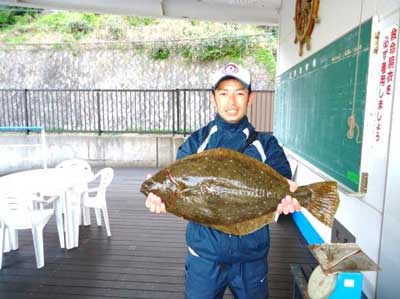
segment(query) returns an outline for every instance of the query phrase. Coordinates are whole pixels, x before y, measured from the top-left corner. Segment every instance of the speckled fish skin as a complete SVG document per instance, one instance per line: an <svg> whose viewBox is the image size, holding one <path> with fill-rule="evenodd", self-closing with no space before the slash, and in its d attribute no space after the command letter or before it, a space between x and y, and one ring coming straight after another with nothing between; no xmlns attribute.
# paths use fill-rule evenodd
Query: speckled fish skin
<svg viewBox="0 0 400 299"><path fill-rule="evenodd" d="M282 198L288 194L296 197L303 206L308 206L312 196L311 191L307 188L300 187L296 193L291 193L286 179L270 167L255 159L235 151L220 148L210 150L197 154L189 156L166 167L144 182L141 187L141 192L147 195L151 192L162 198L168 212L192 221L198 222L226 232L238 234L245 234L273 221L276 209Z"/></svg>

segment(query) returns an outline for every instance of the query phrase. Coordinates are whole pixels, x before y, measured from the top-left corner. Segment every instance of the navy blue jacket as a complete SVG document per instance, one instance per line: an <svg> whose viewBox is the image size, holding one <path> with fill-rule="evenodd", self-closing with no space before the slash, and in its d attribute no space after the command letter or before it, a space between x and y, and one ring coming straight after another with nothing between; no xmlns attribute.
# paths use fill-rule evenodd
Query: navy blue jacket
<svg viewBox="0 0 400 299"><path fill-rule="evenodd" d="M190 249L200 256L207 259L228 264L239 262L256 260L267 256L269 248L269 227L265 226L254 232L244 236L240 236L230 235L194 222L189 222L187 227L186 236L186 241ZM246 116L238 123L234 124L226 122L217 114L214 120L204 127L193 133L179 148L177 154L177 159L209 149L222 147L237 150L244 146L249 135L254 131L254 127L250 124ZM291 178L291 170L283 149L279 145L275 137L267 133L259 133L256 140L244 151L244 153L267 164L287 178Z"/></svg>

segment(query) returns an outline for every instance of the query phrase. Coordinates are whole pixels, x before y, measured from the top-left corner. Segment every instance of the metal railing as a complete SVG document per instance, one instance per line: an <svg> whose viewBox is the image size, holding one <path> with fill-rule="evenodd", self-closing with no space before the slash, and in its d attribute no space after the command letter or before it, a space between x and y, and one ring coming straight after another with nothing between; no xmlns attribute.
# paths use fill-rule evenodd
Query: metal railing
<svg viewBox="0 0 400 299"><path fill-rule="evenodd" d="M203 126L213 119L215 112L214 108L209 99L210 90L204 89L147 90L114 90L108 89L96 90L74 89L0 89L0 126L18 127L43 126L47 132L94 132L101 134L106 132L125 133L150 133L187 134ZM260 106L270 107L273 100L274 91L256 91L258 97L269 103ZM265 128L266 131L271 131L271 128ZM264 123L266 118L262 118Z"/></svg>

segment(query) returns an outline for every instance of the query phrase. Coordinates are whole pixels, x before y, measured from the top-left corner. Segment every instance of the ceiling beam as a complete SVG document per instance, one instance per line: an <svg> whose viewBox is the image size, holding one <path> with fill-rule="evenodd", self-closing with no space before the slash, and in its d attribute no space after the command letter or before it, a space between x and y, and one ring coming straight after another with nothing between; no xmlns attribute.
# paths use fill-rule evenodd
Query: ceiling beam
<svg viewBox="0 0 400 299"><path fill-rule="evenodd" d="M15 6L38 8L53 10L66 10L86 12L92 12L108 14L145 16L154 17L162 17L162 10L160 7L161 0L112 0L114 1L103 0L99 1L95 0L13 0L0 0L0 4L3 4Z"/></svg>
<svg viewBox="0 0 400 299"><path fill-rule="evenodd" d="M260 1L241 1L236 4L229 0L123 0L115 0L111 1L107 0L0 0L0 4L56 10L65 10L111 14L124 15L144 16L160 18L162 17L207 20L223 22L233 22L277 25L279 21L279 9L281 2L280 0Z"/></svg>
<svg viewBox="0 0 400 299"><path fill-rule="evenodd" d="M164 7L166 16L174 18L183 18L229 22L253 23L260 24L270 24L277 25L279 21L279 13L280 1L273 0L271 5L264 5L262 6L253 4L245 5L235 5L228 3L223 3L219 1L214 2L210 1L188 0L164 0ZM274 6L276 2L278 5Z"/></svg>

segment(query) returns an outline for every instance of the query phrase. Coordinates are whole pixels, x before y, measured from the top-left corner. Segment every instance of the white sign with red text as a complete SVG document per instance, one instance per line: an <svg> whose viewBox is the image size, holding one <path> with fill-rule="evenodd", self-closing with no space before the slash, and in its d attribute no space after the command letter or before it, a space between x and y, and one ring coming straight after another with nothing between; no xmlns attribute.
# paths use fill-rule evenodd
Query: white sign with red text
<svg viewBox="0 0 400 299"><path fill-rule="evenodd" d="M375 101L375 144L386 146L388 141L390 120L390 115L394 92L394 83L396 69L399 35L397 24L388 27L381 31L379 38L378 58L379 66L376 70L379 79L378 86L378 90Z"/></svg>

